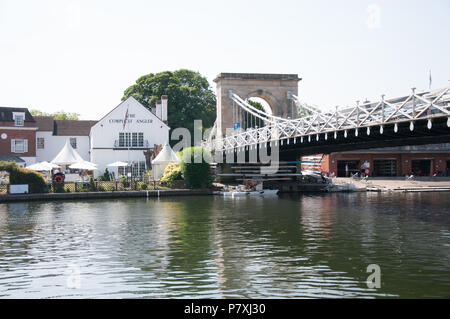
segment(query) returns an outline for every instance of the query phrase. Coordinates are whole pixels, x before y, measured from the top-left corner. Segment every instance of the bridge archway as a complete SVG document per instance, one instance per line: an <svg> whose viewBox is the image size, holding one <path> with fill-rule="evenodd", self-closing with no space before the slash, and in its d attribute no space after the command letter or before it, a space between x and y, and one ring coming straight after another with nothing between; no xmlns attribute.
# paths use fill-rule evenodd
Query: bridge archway
<svg viewBox="0 0 450 319"><path fill-rule="evenodd" d="M248 99L252 97L260 98L266 101L270 106L273 115L285 118L297 118L297 108L293 106L293 102L288 97L289 94L298 95L298 82L301 80L297 74L266 74L244 73L220 73L215 79L217 95L217 118L216 123L218 135L226 136L227 130L233 130L233 102L228 95L230 91L238 95L243 99Z"/></svg>
<svg viewBox="0 0 450 319"><path fill-rule="evenodd" d="M265 113L266 112L268 114L273 115L273 111L271 106L269 102L265 99L257 96L252 96L247 99L250 101L255 102L261 105Z"/></svg>

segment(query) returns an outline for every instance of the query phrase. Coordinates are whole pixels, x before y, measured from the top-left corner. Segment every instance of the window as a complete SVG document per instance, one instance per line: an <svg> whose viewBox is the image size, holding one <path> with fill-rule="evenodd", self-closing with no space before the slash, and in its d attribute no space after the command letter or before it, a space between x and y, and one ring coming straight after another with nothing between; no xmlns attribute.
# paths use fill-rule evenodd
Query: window
<svg viewBox="0 0 450 319"><path fill-rule="evenodd" d="M24 123L25 113L19 112L21 113L16 112L13 112L13 117L15 124L13 125L18 126L24 126Z"/></svg>
<svg viewBox="0 0 450 319"><path fill-rule="evenodd" d="M28 143L27 139L21 140L16 139L12 139L11 142L11 152L14 153L24 153L28 152Z"/></svg>
<svg viewBox="0 0 450 319"><path fill-rule="evenodd" d="M45 147L45 139L43 138L37 138L37 148L40 149L44 149Z"/></svg>
<svg viewBox="0 0 450 319"><path fill-rule="evenodd" d="M119 133L119 147L129 147L131 146L130 135L132 133Z"/></svg>
<svg viewBox="0 0 450 319"><path fill-rule="evenodd" d="M70 138L70 142L71 146L75 149L77 149L77 139L75 138Z"/></svg>
<svg viewBox="0 0 450 319"><path fill-rule="evenodd" d="M133 178L134 177L141 177L146 168L146 164L145 161L139 161L141 162L136 162L132 163L131 168Z"/></svg>
<svg viewBox="0 0 450 319"><path fill-rule="evenodd" d="M127 132L125 133L120 132L119 135L118 147L143 147L144 145L143 133L137 133L136 132L130 133Z"/></svg>
<svg viewBox="0 0 450 319"><path fill-rule="evenodd" d="M138 145L137 133L132 133L132 145L133 147L137 147Z"/></svg>
<svg viewBox="0 0 450 319"><path fill-rule="evenodd" d="M124 146L125 142L124 133L119 133L119 147L124 147L125 145Z"/></svg>
<svg viewBox="0 0 450 319"><path fill-rule="evenodd" d="M139 147L143 147L144 145L143 133L138 133L138 145Z"/></svg>

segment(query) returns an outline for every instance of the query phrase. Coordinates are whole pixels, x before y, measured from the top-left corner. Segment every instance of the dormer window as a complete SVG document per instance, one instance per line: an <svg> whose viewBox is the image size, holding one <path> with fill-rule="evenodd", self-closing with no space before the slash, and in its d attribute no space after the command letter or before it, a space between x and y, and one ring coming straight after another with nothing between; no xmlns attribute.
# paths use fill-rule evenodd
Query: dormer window
<svg viewBox="0 0 450 319"><path fill-rule="evenodd" d="M16 126L24 126L25 113L23 112L13 112L13 119L15 123L13 124Z"/></svg>

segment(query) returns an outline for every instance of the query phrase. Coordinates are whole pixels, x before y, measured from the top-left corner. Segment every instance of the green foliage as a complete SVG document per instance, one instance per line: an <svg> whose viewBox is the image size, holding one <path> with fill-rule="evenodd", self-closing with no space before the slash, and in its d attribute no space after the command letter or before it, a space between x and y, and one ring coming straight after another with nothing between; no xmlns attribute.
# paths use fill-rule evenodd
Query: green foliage
<svg viewBox="0 0 450 319"><path fill-rule="evenodd" d="M78 120L80 115L81 114L75 113L68 113L61 110L54 113L48 113L37 110L30 110L30 113L34 116L51 116L56 120Z"/></svg>
<svg viewBox="0 0 450 319"><path fill-rule="evenodd" d="M148 189L148 185L144 183L140 185L141 190L147 190Z"/></svg>
<svg viewBox="0 0 450 319"><path fill-rule="evenodd" d="M301 118L311 116L313 113L309 110L305 109L307 108L302 107L298 107L297 110L298 114L298 118Z"/></svg>
<svg viewBox="0 0 450 319"><path fill-rule="evenodd" d="M19 167L15 162L1 161L0 162L0 171L6 171L10 173L13 169L18 169Z"/></svg>
<svg viewBox="0 0 450 319"><path fill-rule="evenodd" d="M102 181L109 181L111 180L110 175L110 174L107 168L106 168L104 173L102 177L101 178Z"/></svg>
<svg viewBox="0 0 450 319"><path fill-rule="evenodd" d="M259 110L263 112L266 112L262 104L259 102L251 100L248 100L247 102L254 107Z"/></svg>
<svg viewBox="0 0 450 319"><path fill-rule="evenodd" d="M214 93L211 89L207 79L197 72L181 69L173 72L167 71L154 74L152 73L139 77L135 84L127 88L124 93L123 100L131 96L135 98L141 103L149 108L155 105L156 101L163 95L168 95L168 125L173 129L180 127L186 128L190 131L192 139L194 135L194 120L198 119L202 121L203 129L211 127L214 123L216 116L216 98Z"/></svg>
<svg viewBox="0 0 450 319"><path fill-rule="evenodd" d="M255 119L253 121L251 120L249 120L247 124L247 117L244 117L243 119L244 123L241 124L244 129L251 128L255 128L260 122L260 126L263 126L263 120ZM266 112L262 104L256 101L248 100L247 102L251 105L257 109L261 111Z"/></svg>
<svg viewBox="0 0 450 319"><path fill-rule="evenodd" d="M89 191L93 192L96 191L97 191L96 185L93 177L91 176L89 180L89 189L88 187Z"/></svg>
<svg viewBox="0 0 450 319"><path fill-rule="evenodd" d="M35 171L24 168L19 167L15 162L6 162L2 161L0 164L0 171L5 171L9 172L10 176L10 184L29 184L29 193L42 193L46 191L46 184L45 180L41 174Z"/></svg>
<svg viewBox="0 0 450 319"><path fill-rule="evenodd" d="M180 164L182 173L187 187L192 188L207 188L211 187L213 179L209 163L211 161L210 155L207 150L201 147L191 147L183 150L180 154L181 161Z"/></svg>
<svg viewBox="0 0 450 319"><path fill-rule="evenodd" d="M183 177L181 167L179 163L169 163L167 167L165 169L163 174L160 179L162 181L168 181L183 180Z"/></svg>
<svg viewBox="0 0 450 319"><path fill-rule="evenodd" d="M62 184L53 184L53 192L56 193L61 193L65 192L64 185Z"/></svg>

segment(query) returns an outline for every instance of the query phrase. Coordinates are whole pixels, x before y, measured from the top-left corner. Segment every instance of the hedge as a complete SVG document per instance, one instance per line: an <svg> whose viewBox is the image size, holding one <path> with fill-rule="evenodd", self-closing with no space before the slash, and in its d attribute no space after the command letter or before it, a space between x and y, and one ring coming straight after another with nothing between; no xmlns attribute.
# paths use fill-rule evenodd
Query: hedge
<svg viewBox="0 0 450 319"><path fill-rule="evenodd" d="M10 175L10 184L29 184L29 193L42 193L46 191L46 184L45 180L41 174L35 171L24 168L19 167L15 162L6 162L2 161L4 162L0 162L0 171L7 171Z"/></svg>
<svg viewBox="0 0 450 319"><path fill-rule="evenodd" d="M201 147L191 147L183 150L180 154L181 161L180 164L182 173L187 187L192 188L208 188L212 186L213 177L211 173L210 164L210 155L207 150Z"/></svg>

